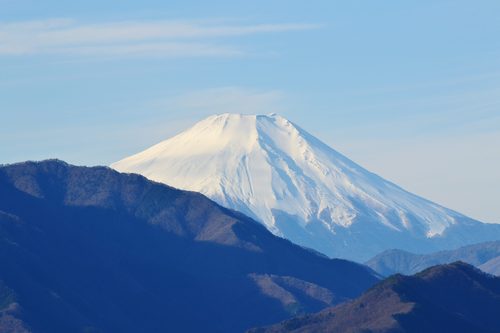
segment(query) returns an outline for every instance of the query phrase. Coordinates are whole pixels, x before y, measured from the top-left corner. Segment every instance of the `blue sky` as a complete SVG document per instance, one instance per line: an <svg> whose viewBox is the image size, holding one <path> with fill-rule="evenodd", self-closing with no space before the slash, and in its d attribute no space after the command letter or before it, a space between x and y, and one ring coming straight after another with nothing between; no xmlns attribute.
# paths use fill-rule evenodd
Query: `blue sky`
<svg viewBox="0 0 500 333"><path fill-rule="evenodd" d="M180 131L207 115L226 112L253 113L280 113L367 168L420 195L484 221L500 222L500 37L500 1L268 1L50 1L0 0L0 163L56 157L78 164L107 164L143 149Z"/></svg>

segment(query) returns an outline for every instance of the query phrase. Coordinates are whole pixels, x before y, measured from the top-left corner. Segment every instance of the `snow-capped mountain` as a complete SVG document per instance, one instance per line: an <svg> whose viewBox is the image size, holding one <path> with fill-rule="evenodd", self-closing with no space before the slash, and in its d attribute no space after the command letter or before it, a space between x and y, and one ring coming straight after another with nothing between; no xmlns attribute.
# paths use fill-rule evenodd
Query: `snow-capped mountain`
<svg viewBox="0 0 500 333"><path fill-rule="evenodd" d="M112 164L112 168L122 172L140 173L150 179L183 189L200 192L222 205L242 212L263 223L271 231L301 245L309 247L331 256L359 260L365 260L386 249L398 248L420 253L456 247L480 241L500 239L500 225L490 225L479 222L408 192L394 184L364 169L293 123L278 115L253 115L223 114L209 117L199 122L189 129L142 152Z"/></svg>

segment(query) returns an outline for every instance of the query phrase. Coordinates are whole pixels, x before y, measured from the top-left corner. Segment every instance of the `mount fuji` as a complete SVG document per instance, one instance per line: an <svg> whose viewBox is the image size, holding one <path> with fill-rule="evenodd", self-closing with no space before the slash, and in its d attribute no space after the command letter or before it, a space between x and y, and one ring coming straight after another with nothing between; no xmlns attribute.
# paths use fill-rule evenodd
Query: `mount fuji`
<svg viewBox="0 0 500 333"><path fill-rule="evenodd" d="M223 206L240 211L263 223L269 230L300 245L314 249L329 256L364 261L387 249L397 248L418 253L427 253L438 250L454 248L478 242L500 239L500 225L482 223L413 194L365 169L333 149L298 126L279 115L255 115L221 114L206 118L187 130L142 152L119 161L110 166L118 171L141 174L152 180L183 189L200 192Z"/></svg>

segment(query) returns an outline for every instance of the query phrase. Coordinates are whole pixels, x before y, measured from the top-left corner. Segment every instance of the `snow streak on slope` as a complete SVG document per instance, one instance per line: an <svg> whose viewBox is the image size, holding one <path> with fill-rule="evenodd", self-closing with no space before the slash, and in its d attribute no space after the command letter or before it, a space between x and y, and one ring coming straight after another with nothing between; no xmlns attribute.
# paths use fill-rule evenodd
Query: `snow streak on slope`
<svg viewBox="0 0 500 333"><path fill-rule="evenodd" d="M212 116L198 123L183 133L112 165L118 171L139 173L153 180L165 183L175 187L201 192L222 205L245 213L264 223L273 233L330 255L360 260L368 258L382 250L395 247L424 252L490 238L500 237L500 229L485 225L412 194L368 171L348 159L285 118L275 115L250 115L225 114Z"/></svg>

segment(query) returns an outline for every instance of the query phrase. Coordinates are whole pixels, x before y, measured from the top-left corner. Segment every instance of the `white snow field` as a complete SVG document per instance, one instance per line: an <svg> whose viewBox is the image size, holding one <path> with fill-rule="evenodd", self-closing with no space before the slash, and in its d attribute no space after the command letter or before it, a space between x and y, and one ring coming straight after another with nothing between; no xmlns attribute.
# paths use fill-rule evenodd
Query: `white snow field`
<svg viewBox="0 0 500 333"><path fill-rule="evenodd" d="M314 249L329 256L361 261L368 259L386 249L397 248L419 253L426 253L441 249L447 249L482 241L500 239L500 225L485 224L417 196L366 170L293 123L278 115L254 115L222 114L209 117L199 122L189 129L142 152L114 163L111 167L121 172L138 173L150 179L183 189L201 192L221 205L244 213L263 223L269 230L300 245Z"/></svg>

